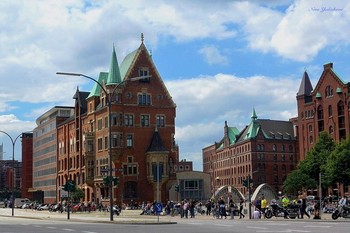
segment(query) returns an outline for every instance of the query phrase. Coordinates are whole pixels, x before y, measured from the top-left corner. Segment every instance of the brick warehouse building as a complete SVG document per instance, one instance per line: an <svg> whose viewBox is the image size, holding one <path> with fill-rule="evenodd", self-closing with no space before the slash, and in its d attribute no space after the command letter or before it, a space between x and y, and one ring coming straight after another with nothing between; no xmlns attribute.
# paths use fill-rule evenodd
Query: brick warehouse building
<svg viewBox="0 0 350 233"><path fill-rule="evenodd" d="M250 176L253 180L253 190L263 183L267 183L277 191L281 191L283 183L289 173L295 168L299 158L299 151L294 124L290 121L282 121L263 119L258 119L254 109L250 124L240 131L235 127L229 127L225 121L224 136L220 141L203 149L203 171L209 173L211 178L213 193L220 187L226 185L233 186L239 190L242 194L247 194L247 190L243 185L243 181Z"/></svg>
<svg viewBox="0 0 350 233"><path fill-rule="evenodd" d="M108 116L108 104L106 96L100 86L96 83L90 93L77 91L74 97L75 101L75 114L57 127L58 162L57 167L57 195L59 199L61 191L59 187L65 184L67 180L74 180L79 187L85 191L85 201L93 201L97 203L109 202L109 189L104 185L103 177L109 175L104 171L109 170L109 127L112 127L112 148L113 176L121 178L118 187L113 187L113 200L118 203L123 202L127 203L156 200L157 184L154 180L157 164L162 175L159 192L162 202L168 199L168 190L176 183L175 166L179 161L178 148L175 142L175 128L176 106L161 78L152 59L145 46L142 38L142 42L138 49L127 55L119 67L114 47L109 72L103 72L99 74L98 82L106 89L112 100L111 112L112 116L110 126ZM144 77L139 80L133 82L134 77Z"/></svg>
<svg viewBox="0 0 350 233"><path fill-rule="evenodd" d="M312 86L309 77L306 71L304 72L298 93L296 97L298 110L298 120L297 118L299 140L300 156L302 160L305 158L306 154L316 143L320 132L325 131L331 135L335 142L339 142L344 139L348 138L350 133L349 103L350 91L350 84L345 82L337 75L333 69L333 63L328 63L323 66L324 69L314 89ZM345 187L345 193L350 193L349 192L349 187ZM343 195L343 192L338 194Z"/></svg>

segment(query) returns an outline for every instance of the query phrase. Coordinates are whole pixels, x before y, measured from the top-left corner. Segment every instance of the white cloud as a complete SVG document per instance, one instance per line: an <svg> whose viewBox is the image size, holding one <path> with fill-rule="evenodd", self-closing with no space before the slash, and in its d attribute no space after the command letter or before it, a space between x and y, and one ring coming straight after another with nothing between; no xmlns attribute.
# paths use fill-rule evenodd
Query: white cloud
<svg viewBox="0 0 350 233"><path fill-rule="evenodd" d="M224 55L221 52L217 47L213 46L205 46L199 50L199 54L203 55L206 61L209 65L217 65L215 64L222 65L226 65L229 63L229 59Z"/></svg>
<svg viewBox="0 0 350 233"><path fill-rule="evenodd" d="M299 61L308 61L314 57L323 49L328 46L332 46L341 43L346 44L350 44L350 32L347 27L350 23L350 16L349 12L350 8L350 3L342 1L309 1L301 0L294 3L288 10L274 32L271 41L271 47L280 55L284 57ZM322 12L322 8L331 9L336 8L342 10L338 11L332 11Z"/></svg>
<svg viewBox="0 0 350 233"><path fill-rule="evenodd" d="M0 87L0 112L7 114L0 116L0 129L16 134L30 127L35 128L35 123L22 120L17 116L8 114L9 110L14 109L14 102L43 104L25 113L35 119L40 115L55 105L70 105L77 86L92 84L84 79L56 76L57 71L76 72L97 76L100 71L107 71L113 43L116 47L119 62L130 52L139 46L141 31L146 35L145 43L150 44L155 51L159 45L175 43L198 43L200 48L203 43L211 44L198 50L212 68L219 64L232 65L229 60L233 55L225 52L233 48L218 43L229 42L242 44L241 51L248 50L266 53L272 53L292 61L309 61L319 54L322 49L332 46L336 47L333 51L341 51L342 45L349 45L350 35L350 4L345 1L333 1L329 7L343 8L341 12L314 12L311 7L321 7L330 1L315 1L297 0L286 12L280 11L281 7L287 8L291 0L255 1L221 1L219 5L216 1L160 1L133 0L117 1L108 0L90 2L82 0L62 1L58 0L44 1L31 1L0 1L0 77L2 85ZM198 157L200 149L221 138L224 121L227 120L230 126L236 126L241 129L249 123L252 107L256 108L259 117L286 120L296 114L295 97L301 78L285 77L279 78L262 76L240 77L229 74L218 74L214 76L204 76L165 82L177 105L177 126L176 139L181 145L180 150ZM315 78L321 73L320 68L306 64L311 78ZM192 136L199 140L193 143ZM90 88L79 88L86 91Z"/></svg>
<svg viewBox="0 0 350 233"><path fill-rule="evenodd" d="M171 81L165 82L177 106L177 116L176 120L177 124L175 137L180 146L180 154L185 157L195 155L201 149L214 143L222 139L223 133L224 122L227 121L229 126L236 127L241 131L245 125L250 123L253 106L259 118L265 118L277 120L288 120L296 115L295 97L300 83L300 78L292 79L291 77L275 78L262 76L240 77L224 74L219 74L214 76L198 77L192 79ZM202 169L202 161L198 159L196 162L197 169ZM181 154L181 151L186 151L188 154Z"/></svg>

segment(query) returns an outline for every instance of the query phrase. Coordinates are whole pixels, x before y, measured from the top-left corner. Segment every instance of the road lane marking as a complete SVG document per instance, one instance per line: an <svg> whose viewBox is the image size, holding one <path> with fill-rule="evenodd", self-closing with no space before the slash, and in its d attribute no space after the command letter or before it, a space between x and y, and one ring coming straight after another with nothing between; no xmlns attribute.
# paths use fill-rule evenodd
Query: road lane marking
<svg viewBox="0 0 350 233"><path fill-rule="evenodd" d="M246 228L253 229L257 229L266 230L269 228L263 227L259 227L249 226Z"/></svg>

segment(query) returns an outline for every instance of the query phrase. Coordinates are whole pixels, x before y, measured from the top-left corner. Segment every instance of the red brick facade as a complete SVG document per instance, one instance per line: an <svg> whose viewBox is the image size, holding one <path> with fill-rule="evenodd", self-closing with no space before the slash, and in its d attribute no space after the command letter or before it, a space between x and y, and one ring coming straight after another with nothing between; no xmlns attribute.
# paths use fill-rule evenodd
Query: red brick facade
<svg viewBox="0 0 350 233"><path fill-rule="evenodd" d="M112 100L111 104L112 150L113 176L121 179L118 187L113 187L113 199L115 203L126 203L148 201L153 201L156 197L156 184L153 180L153 165L158 163L162 165L162 179L159 192L163 202L168 199L168 189L176 182L175 178L174 166L178 161L178 148L175 142L175 128L176 106L166 88L143 42L139 48L124 59L130 63L124 71L125 65L120 67L124 82L116 84L110 84L102 78L109 73L101 72L99 81ZM94 89L84 101L81 92L77 91L76 96L75 115L67 121L60 125L57 130L58 158L58 186L62 186L68 179L74 180L80 188L84 189L86 202L109 203L109 188L103 183L103 177L109 175L109 120L108 101L103 90L95 96ZM133 78L145 75L139 70L147 71L148 80L133 80ZM156 138L159 142L151 147L152 141Z"/></svg>
<svg viewBox="0 0 350 233"><path fill-rule="evenodd" d="M209 146L203 149L203 171L210 174L212 185L212 194L220 187L226 185L233 186L239 190L242 194L247 194L247 189L243 185L243 181L250 176L253 181L253 189L266 182L278 192L282 190L283 182L291 171L295 169L297 162L299 158L298 154L299 148L294 132L294 128L291 122L267 120L258 120L255 115L250 124L240 132L236 129L231 132L236 131L235 136L231 133L226 123L224 129L225 129L224 138L219 142Z"/></svg>
<svg viewBox="0 0 350 233"><path fill-rule="evenodd" d="M22 178L21 197L23 198L27 198L32 200L33 198L32 192L28 191L32 188L33 176L33 134L31 133L23 133L22 136Z"/></svg>
<svg viewBox="0 0 350 233"><path fill-rule="evenodd" d="M349 137L350 130L349 105L349 100L350 94L349 87L349 83L344 83L340 77L334 72L332 63L324 64L324 69L314 89L310 82L307 72L305 70L297 96L298 116L298 127L299 143L301 160L303 160L310 149L314 146L318 139L320 132L325 131L329 133L333 138L335 142L338 142ZM348 187L346 187L346 192L348 192Z"/></svg>

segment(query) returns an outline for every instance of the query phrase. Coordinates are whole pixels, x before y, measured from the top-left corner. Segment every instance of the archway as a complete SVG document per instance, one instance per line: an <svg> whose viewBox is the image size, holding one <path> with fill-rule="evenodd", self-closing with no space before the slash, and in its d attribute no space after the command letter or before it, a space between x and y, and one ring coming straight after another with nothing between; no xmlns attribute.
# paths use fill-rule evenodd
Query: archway
<svg viewBox="0 0 350 233"><path fill-rule="evenodd" d="M242 193L236 188L234 186L230 186L226 185L221 187L215 192L215 193L213 197L212 196L213 201L217 201L219 198L223 197L225 201L227 201L228 202L231 197L235 203L239 203L242 197L244 200L244 197Z"/></svg>
<svg viewBox="0 0 350 233"><path fill-rule="evenodd" d="M272 199L278 200L278 195L274 189L270 186L268 184L264 183L264 184L259 185L255 190L252 195L251 198L252 201L256 200L258 198L262 196L260 195L264 195L264 196L269 204Z"/></svg>

